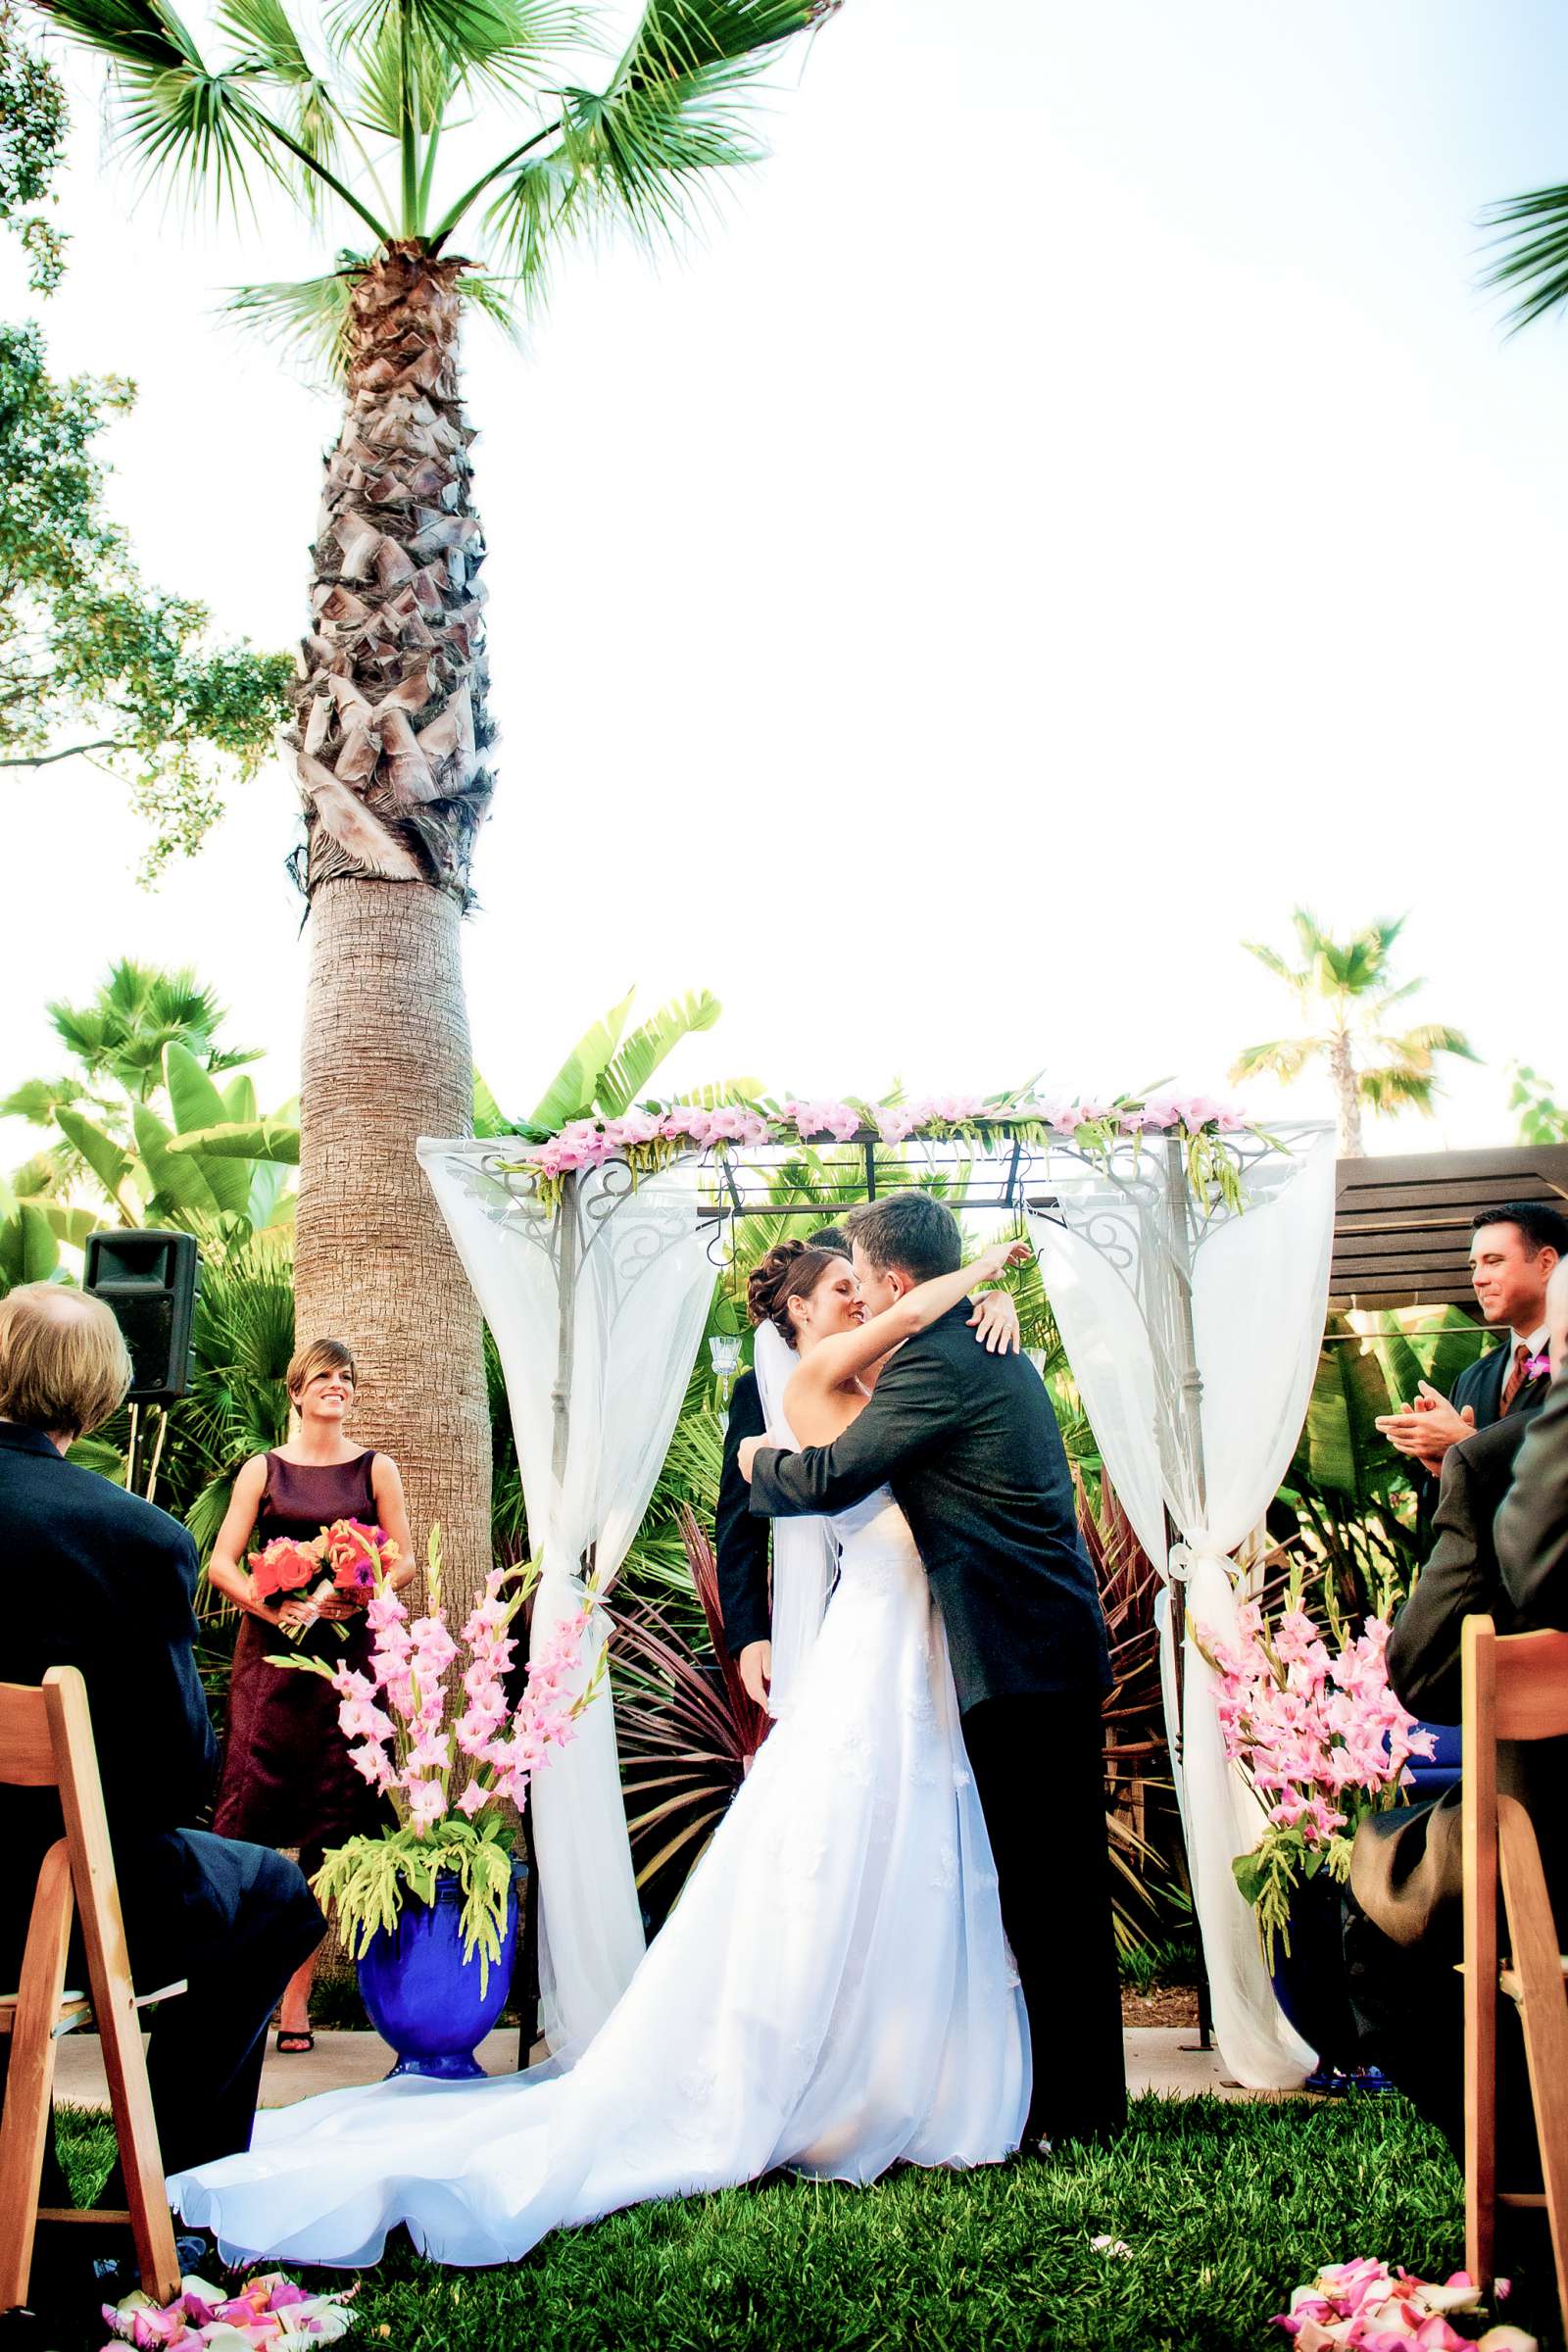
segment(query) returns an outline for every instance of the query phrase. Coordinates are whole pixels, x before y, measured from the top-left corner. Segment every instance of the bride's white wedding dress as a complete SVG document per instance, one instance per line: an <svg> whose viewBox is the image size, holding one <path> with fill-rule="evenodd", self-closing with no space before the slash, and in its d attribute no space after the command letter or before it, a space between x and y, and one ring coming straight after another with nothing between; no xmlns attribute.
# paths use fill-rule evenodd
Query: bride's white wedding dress
<svg viewBox="0 0 1568 2352"><path fill-rule="evenodd" d="M897 2161L961 2167L999 2160L1019 2142L1031 2084L1027 2026L1001 1922L992 1853L963 1749L943 1631L907 1523L885 1488L834 1521L843 1548L840 1581L792 1700L625 1994L572 2071L450 2085L407 2077L259 2114L252 2150L174 2177L170 2194L188 2222L213 2229L225 2254L345 2266L371 2263L398 2223L438 2262L480 2266L517 2258L549 2231L645 2199L717 2189L785 2166L819 2177L866 2182Z"/></svg>

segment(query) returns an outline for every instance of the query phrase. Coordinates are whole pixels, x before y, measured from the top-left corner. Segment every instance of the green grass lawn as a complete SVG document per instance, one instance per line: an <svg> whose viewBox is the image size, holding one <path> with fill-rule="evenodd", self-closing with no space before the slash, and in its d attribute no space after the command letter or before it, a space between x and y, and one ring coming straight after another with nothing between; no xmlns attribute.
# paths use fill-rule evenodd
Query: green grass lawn
<svg viewBox="0 0 1568 2352"><path fill-rule="evenodd" d="M1368 2252L1433 2278L1462 2263L1461 2183L1443 2144L1399 2098L1259 2104L1144 2097L1127 2133L1115 2150L961 2175L901 2172L868 2191L777 2179L758 2188L636 2209L552 2239L510 2270L443 2273L400 2243L360 2287L358 2342L401 2352L883 2352L883 2348L1005 2352L1041 2345L1108 2352L1287 2346L1265 2324L1320 2263ZM68 2117L61 2140L77 2198L85 2199L112 2154L104 2121L78 2112ZM1093 2250L1101 2233L1125 2242L1128 2256ZM1508 2316L1532 2324L1518 2297Z"/></svg>

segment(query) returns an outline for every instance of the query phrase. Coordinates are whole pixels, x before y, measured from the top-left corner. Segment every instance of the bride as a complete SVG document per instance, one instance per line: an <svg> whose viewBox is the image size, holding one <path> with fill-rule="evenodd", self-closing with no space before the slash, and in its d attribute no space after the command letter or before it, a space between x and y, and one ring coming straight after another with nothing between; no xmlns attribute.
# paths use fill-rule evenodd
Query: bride
<svg viewBox="0 0 1568 2352"><path fill-rule="evenodd" d="M349 2267L372 2263L399 2223L435 2261L473 2266L516 2260L549 2231L645 2199L718 2189L783 2167L819 2178L868 2182L896 2162L962 2167L1001 2160L1020 2142L1032 2078L1025 2014L1004 1935L989 1841L964 1754L943 1627L906 1519L884 1487L833 1520L841 1550L838 1584L784 1713L621 2000L575 2066L455 2085L407 2076L258 2114L252 2149L172 2178L169 2192L187 2222L212 2229L224 2255ZM863 1321L854 1270L838 1253L790 1241L771 1251L751 1278L751 1313L799 1350L786 1395L790 1431L803 1445L830 1444L859 1412L890 1350L948 1312L1015 1254L1006 1244L907 1293L886 1312Z"/></svg>

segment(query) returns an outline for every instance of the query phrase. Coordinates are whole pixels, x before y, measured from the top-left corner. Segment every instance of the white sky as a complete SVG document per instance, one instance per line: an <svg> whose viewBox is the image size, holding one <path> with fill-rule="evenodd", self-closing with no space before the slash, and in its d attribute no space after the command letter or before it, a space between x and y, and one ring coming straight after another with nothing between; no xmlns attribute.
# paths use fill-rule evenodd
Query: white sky
<svg viewBox="0 0 1568 2352"><path fill-rule="evenodd" d="M495 814L481 841L466 968L477 1057L504 1102L525 1110L575 1033L637 977L649 1000L704 983L725 1000L721 1026L683 1050L674 1077L755 1072L775 1092L1004 1086L1036 1071L1097 1093L1172 1074L1212 1087L1240 1045L1292 1026L1290 1001L1236 943L1275 938L1299 901L1339 928L1408 909L1401 970L1431 983L1410 1013L1466 1025L1490 1066L1456 1072L1441 1122L1374 1130L1382 1149L1509 1139L1502 1064L1515 1054L1568 1083L1568 1013L1556 979L1560 700L1568 502L1568 341L1550 324L1504 347L1495 305L1476 294L1478 207L1568 168L1568 20L1546 0L1126 0L1088 10L1050 0L850 0L771 104L772 160L736 188L702 250L655 269L630 252L569 260L526 359L477 328L468 367L502 757ZM209 600L223 630L283 646L297 634L331 404L217 316L223 287L318 269L323 249L285 220L193 227L103 159L96 79L73 61L77 124L59 219L74 235L66 286L42 311L56 368L130 372L142 397L111 438L115 499L151 579ZM201 858L149 898L130 884L142 840L111 784L75 762L6 786L11 875L0 942L0 1089L57 1063L42 1001L84 996L115 954L194 963L233 1007L232 1037L268 1048L264 1100L294 1091L304 957L283 858L295 836L291 783L276 766L244 792ZM29 307L8 252L0 291L12 316ZM6 1165L32 1148L31 1130L0 1132Z"/></svg>

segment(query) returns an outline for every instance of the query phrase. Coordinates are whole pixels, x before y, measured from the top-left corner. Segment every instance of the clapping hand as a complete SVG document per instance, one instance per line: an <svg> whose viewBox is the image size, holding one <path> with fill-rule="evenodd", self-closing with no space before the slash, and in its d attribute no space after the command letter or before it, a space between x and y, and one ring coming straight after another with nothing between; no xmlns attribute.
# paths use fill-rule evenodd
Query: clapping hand
<svg viewBox="0 0 1568 2352"><path fill-rule="evenodd" d="M1424 1380L1414 1400L1392 1414L1376 1417L1375 1426L1397 1450L1420 1461L1432 1474L1438 1472L1447 1448L1475 1432L1475 1412L1470 1405L1456 1411L1450 1401Z"/></svg>

